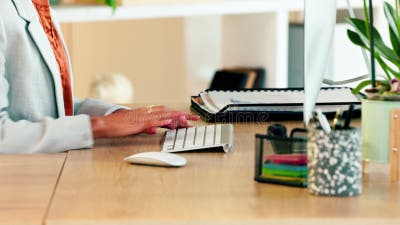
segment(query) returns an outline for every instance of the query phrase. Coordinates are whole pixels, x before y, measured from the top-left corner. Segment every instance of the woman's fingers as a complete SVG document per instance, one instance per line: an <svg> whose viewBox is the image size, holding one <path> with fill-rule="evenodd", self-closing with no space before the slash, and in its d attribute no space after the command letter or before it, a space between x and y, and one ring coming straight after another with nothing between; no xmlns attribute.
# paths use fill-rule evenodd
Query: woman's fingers
<svg viewBox="0 0 400 225"><path fill-rule="evenodd" d="M172 123L174 121L171 119L167 119L163 120L153 120L148 122L150 123L147 123L147 126L150 127L161 127L166 126Z"/></svg>
<svg viewBox="0 0 400 225"><path fill-rule="evenodd" d="M170 124L165 128L172 129L176 129L182 127L190 127L189 121L185 115L181 115L181 116L174 118L174 119L171 124Z"/></svg>
<svg viewBox="0 0 400 225"><path fill-rule="evenodd" d="M180 116L184 114L183 112L175 111L158 111L160 112L155 112L148 115L154 119L172 119Z"/></svg>
<svg viewBox="0 0 400 225"><path fill-rule="evenodd" d="M177 125L179 126L183 121L183 124L187 124L189 120L190 121L198 121L200 117L196 115L188 114L178 111L171 111L167 112L161 112L155 113L149 116L153 116L157 119L167 119L171 118L172 119L177 120Z"/></svg>
<svg viewBox="0 0 400 225"><path fill-rule="evenodd" d="M157 130L157 128L155 127L151 127L153 128L146 129L144 132L148 134L156 134Z"/></svg>
<svg viewBox="0 0 400 225"><path fill-rule="evenodd" d="M187 120L187 116L181 116L178 118L178 122L177 126L180 127L186 127L190 126L189 123L188 118Z"/></svg>
<svg viewBox="0 0 400 225"><path fill-rule="evenodd" d="M157 119L167 119L172 118L174 119L182 116L183 115L185 116L187 120L195 121L199 120L200 117L196 115L190 114L184 112L173 110L170 109L164 106L150 106L143 109L142 110L144 113L149 115L150 116L156 117L157 118L148 117L146 118Z"/></svg>
<svg viewBox="0 0 400 225"><path fill-rule="evenodd" d="M166 126L172 122L172 120L171 119L167 119L165 120L149 120L143 123L139 123L133 124L131 125L132 131L131 129L132 134L143 133L151 134L155 134L157 132L157 128L159 127ZM137 129L138 127L142 127L138 129Z"/></svg>
<svg viewBox="0 0 400 225"><path fill-rule="evenodd" d="M197 121L201 118L197 115L191 114L186 114L185 117L186 115L186 119L193 121Z"/></svg>

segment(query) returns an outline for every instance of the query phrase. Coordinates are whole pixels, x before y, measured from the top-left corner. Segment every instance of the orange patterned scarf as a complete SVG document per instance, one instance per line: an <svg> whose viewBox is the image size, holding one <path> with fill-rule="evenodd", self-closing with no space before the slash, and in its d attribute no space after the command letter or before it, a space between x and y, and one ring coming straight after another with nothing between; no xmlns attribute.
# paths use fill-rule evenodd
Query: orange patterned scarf
<svg viewBox="0 0 400 225"><path fill-rule="evenodd" d="M50 9L49 0L32 0L33 3L39 15L41 23L51 45L58 64L62 82L63 93L65 112L66 115L69 116L73 115L73 99L71 83L69 67L69 63L66 51L63 44L61 39L52 21L51 16Z"/></svg>

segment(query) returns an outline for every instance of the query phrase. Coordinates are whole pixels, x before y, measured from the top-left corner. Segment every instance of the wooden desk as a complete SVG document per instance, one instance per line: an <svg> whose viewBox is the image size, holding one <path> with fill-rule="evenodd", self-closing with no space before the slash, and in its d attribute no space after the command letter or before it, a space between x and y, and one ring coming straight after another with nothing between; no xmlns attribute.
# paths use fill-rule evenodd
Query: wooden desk
<svg viewBox="0 0 400 225"><path fill-rule="evenodd" d="M60 154L36 155L0 155L0 224L9 225L21 224L28 225L42 225L55 187L66 156L65 152Z"/></svg>
<svg viewBox="0 0 400 225"><path fill-rule="evenodd" d="M181 154L188 159L188 165L182 168L165 168L130 165L122 161L123 157L135 153L160 149L161 133L154 136L143 135L115 140L100 140L93 151L70 151L64 170L51 205L46 223L50 225L81 224L164 224L246 224L323 224L359 224L400 224L400 183L388 183L387 172L373 169L364 179L364 189L361 196L349 198L321 197L311 195L304 189L254 182L254 133L264 132L268 124L235 124L235 145L233 153L189 153ZM292 128L295 123L288 123Z"/></svg>

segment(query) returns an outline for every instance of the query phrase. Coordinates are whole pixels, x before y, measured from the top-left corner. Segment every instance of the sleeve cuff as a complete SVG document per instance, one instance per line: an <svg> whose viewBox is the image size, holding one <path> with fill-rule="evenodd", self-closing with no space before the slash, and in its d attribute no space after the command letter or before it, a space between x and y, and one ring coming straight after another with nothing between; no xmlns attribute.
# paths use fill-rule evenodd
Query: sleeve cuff
<svg viewBox="0 0 400 225"><path fill-rule="evenodd" d="M41 143L41 146L47 146L46 149L55 149L53 150L62 149L70 150L73 149L77 149L92 148L94 143L91 125L90 121L90 117L86 115L77 115L79 116L66 117L58 119L59 120L47 119L46 124L47 134L56 133L61 134L53 137L53 135L46 139L47 143ZM53 145L55 148L48 148ZM39 149L35 152L42 152ZM60 127L64 130L60 132Z"/></svg>
<svg viewBox="0 0 400 225"><path fill-rule="evenodd" d="M128 107L122 106L97 100L88 98L84 100L81 104L79 110L78 108L77 114L85 114L91 116L101 116L108 115L120 109L131 109Z"/></svg>

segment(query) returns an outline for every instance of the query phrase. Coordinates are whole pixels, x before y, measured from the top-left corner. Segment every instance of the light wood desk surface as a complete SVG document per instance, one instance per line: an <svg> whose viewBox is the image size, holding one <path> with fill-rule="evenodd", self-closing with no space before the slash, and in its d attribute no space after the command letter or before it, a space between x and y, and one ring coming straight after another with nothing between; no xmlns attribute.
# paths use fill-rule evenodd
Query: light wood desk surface
<svg viewBox="0 0 400 225"><path fill-rule="evenodd" d="M234 151L230 153L187 153L181 154L188 159L188 164L181 168L165 168L131 165L121 160L127 155L145 151L159 151L161 147L162 133L152 136L146 135L110 140L100 140L92 151L70 151L50 208L46 224L53 225L78 224L116 224L120 225L129 224L213 224L245 224L339 224L400 224L400 183L389 183L386 171L372 169L364 178L363 192L361 196L348 198L322 197L310 195L306 189L254 182L254 133L265 133L268 124L235 124L235 136ZM297 124L292 122L287 124L292 128Z"/></svg>
<svg viewBox="0 0 400 225"><path fill-rule="evenodd" d="M39 225L43 224L49 204L66 156L65 152L60 154L34 155L0 155L0 224L9 225L19 224L28 225Z"/></svg>

